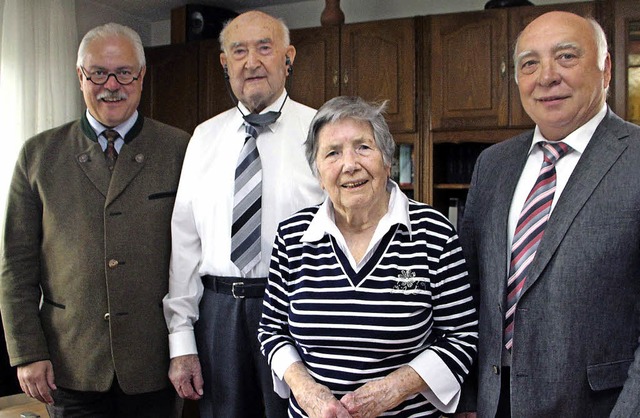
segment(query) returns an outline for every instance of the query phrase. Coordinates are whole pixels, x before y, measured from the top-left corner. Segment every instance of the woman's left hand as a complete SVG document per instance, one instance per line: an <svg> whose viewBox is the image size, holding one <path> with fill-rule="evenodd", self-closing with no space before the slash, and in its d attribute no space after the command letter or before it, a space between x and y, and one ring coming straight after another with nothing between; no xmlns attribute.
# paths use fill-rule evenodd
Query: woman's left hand
<svg viewBox="0 0 640 418"><path fill-rule="evenodd" d="M353 418L374 418L402 403L407 397L426 388L426 384L414 370L409 366L404 366L382 379L372 381L365 384L354 391L343 396L340 401L344 405Z"/></svg>
<svg viewBox="0 0 640 418"><path fill-rule="evenodd" d="M400 403L396 401L395 390L387 385L386 378L367 383L356 390L343 396L340 401L346 408L353 418L363 418L376 417Z"/></svg>

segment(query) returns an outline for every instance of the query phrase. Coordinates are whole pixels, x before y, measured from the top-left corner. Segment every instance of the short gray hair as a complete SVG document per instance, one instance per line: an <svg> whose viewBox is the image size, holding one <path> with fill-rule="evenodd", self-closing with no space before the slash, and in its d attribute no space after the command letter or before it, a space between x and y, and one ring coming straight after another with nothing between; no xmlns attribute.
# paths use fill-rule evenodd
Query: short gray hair
<svg viewBox="0 0 640 418"><path fill-rule="evenodd" d="M599 23L593 17L586 17L587 22L591 25L594 35L594 40L596 44L597 62L599 71L604 71L606 59L608 51L608 45L605 32ZM518 83L518 58L517 54L518 46L522 33L521 31L515 42L513 57L514 69L514 76L516 84Z"/></svg>
<svg viewBox="0 0 640 418"><path fill-rule="evenodd" d="M140 69L146 65L146 61L144 52L144 48L140 37L136 31L126 26L115 23L108 23L101 26L95 27L85 34L79 46L78 50L76 66L79 67L83 66L89 44L93 41L100 38L104 39L112 36L123 37L129 40L134 48Z"/></svg>
<svg viewBox="0 0 640 418"><path fill-rule="evenodd" d="M369 123L372 128L376 145L381 151L384 164L389 167L392 165L395 151L395 142L384 117L384 113L387 106L387 101L380 103L370 103L359 97L353 96L340 96L327 101L317 112L310 125L305 145L306 158L314 174L318 175L316 160L318 149L318 138L320 130L325 126L346 119L350 119Z"/></svg>
<svg viewBox="0 0 640 418"><path fill-rule="evenodd" d="M259 11L252 11L255 13L259 13L271 18L279 24L283 35L283 47L285 48L290 45L290 31L283 19L275 17L263 12ZM220 46L220 51L227 53L224 49L225 37L227 29L231 22L241 15L239 15L224 22L223 27L220 33L218 38Z"/></svg>

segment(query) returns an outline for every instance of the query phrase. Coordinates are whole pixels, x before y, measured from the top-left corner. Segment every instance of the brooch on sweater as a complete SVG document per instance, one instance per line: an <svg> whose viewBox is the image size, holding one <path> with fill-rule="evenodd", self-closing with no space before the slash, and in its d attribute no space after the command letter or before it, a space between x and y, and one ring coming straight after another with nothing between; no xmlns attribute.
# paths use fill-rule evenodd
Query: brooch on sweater
<svg viewBox="0 0 640 418"><path fill-rule="evenodd" d="M416 273L409 269L405 270L401 270L395 285L393 288L395 290L407 291L414 290L426 290L426 285L423 280L416 279Z"/></svg>

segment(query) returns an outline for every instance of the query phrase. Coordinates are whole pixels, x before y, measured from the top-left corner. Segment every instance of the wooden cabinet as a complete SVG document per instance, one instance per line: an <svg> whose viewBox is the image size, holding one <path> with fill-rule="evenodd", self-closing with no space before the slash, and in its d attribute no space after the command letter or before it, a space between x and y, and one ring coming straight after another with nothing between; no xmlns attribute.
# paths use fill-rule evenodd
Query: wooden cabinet
<svg viewBox="0 0 640 418"><path fill-rule="evenodd" d="M146 48L147 71L145 76L140 107L142 114L192 133L195 127L203 121L233 106L232 102L226 90L219 60L219 43L215 40L205 40L188 43Z"/></svg>
<svg viewBox="0 0 640 418"><path fill-rule="evenodd" d="M619 0L611 2L611 8L613 12L614 20L612 35L614 41L611 46L614 51L612 57L614 68L613 73L614 83L612 81L613 99L610 103L616 114L627 120L640 125L640 2L636 0Z"/></svg>
<svg viewBox="0 0 640 418"><path fill-rule="evenodd" d="M477 12L449 14L431 17L431 38L430 45L424 45L431 50L430 74L431 98L430 118L432 130L476 128L506 126L508 119L507 103L508 99L508 41L506 36L508 24L506 9Z"/></svg>
<svg viewBox="0 0 640 418"><path fill-rule="evenodd" d="M329 99L340 95L340 52L339 48L340 34L340 29L336 26L291 30L291 42L296 49L296 57L294 63L294 69L287 82L287 90L293 99L316 109L320 107Z"/></svg>
<svg viewBox="0 0 640 418"><path fill-rule="evenodd" d="M401 185L404 191L413 198L422 199L421 176L423 165L422 151L417 116L418 93L416 64L419 53L416 40L416 18L406 18L344 25L337 27L325 27L291 30L291 42L297 49L293 75L288 82L287 88L292 98L317 109L329 99L341 95L358 95L369 101L388 101L386 119L398 145L402 145L403 156L411 154L413 173L410 182Z"/></svg>
<svg viewBox="0 0 640 418"><path fill-rule="evenodd" d="M464 205L475 160L482 150L492 144L507 139L535 125L527 115L521 105L517 86L515 82L512 54L517 37L523 28L539 15L554 10L570 11L585 16L595 16L595 6L593 1L542 6L519 7L430 16L425 18L423 39L425 54L424 66L432 70L425 75L424 83L428 88L430 101L424 105L425 141L425 184L423 194L428 202L446 214L451 201Z"/></svg>
<svg viewBox="0 0 640 418"><path fill-rule="evenodd" d="M289 91L294 99L317 108L327 100L338 95L358 95L370 101L388 100L387 121L393 133L407 133L416 131L416 59L415 18L406 18L344 25L339 27L300 29L291 31L291 41L297 51L294 74Z"/></svg>

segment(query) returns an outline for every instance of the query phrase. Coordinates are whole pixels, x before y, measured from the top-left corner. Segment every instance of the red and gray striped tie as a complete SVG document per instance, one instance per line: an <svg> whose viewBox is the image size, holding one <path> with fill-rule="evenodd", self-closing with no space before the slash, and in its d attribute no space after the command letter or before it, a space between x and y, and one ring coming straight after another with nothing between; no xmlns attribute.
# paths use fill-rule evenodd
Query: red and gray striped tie
<svg viewBox="0 0 640 418"><path fill-rule="evenodd" d="M256 141L258 132L254 126L245 123L246 139L239 157L235 173L234 205L231 238L231 260L241 271L243 275L249 271L260 261L261 255L260 237L261 233L261 209L262 175L260 158Z"/></svg>
<svg viewBox="0 0 640 418"><path fill-rule="evenodd" d="M571 151L570 147L563 142L553 143L538 143L544 154L544 159L536 183L528 196L518 219L511 249L511 259L509 275L507 286L507 308L505 318L504 345L510 352L513 344L513 335L516 307L524 286L529 267L533 260L545 230L546 223L550 215L551 207L556 187L556 174L555 165L558 160Z"/></svg>
<svg viewBox="0 0 640 418"><path fill-rule="evenodd" d="M110 172L114 169L118 154L115 148L115 141L119 136L118 132L112 129L108 129L103 132L103 134L107 140L107 145L104 151L105 157L106 162Z"/></svg>

